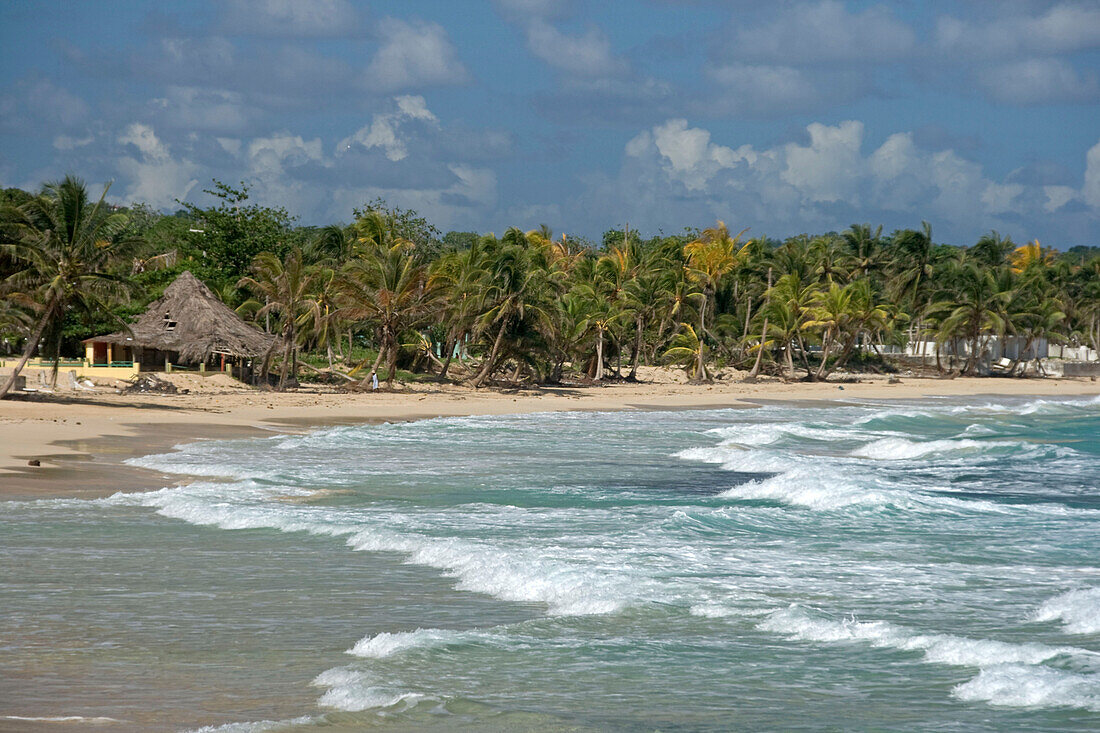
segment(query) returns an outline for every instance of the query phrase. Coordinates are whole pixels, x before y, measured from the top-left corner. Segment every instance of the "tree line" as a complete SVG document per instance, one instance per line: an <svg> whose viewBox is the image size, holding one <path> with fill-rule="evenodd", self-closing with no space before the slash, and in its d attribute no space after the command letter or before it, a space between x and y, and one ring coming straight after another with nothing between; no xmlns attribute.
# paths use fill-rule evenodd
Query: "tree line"
<svg viewBox="0 0 1100 733"><path fill-rule="evenodd" d="M815 380L881 359L880 346L932 341L938 368L973 375L991 338L1015 336L1028 346L1040 340L1100 347L1100 247L1077 247L1061 252L989 233L968 247L934 243L930 225L884 234L881 227L855 223L844 231L776 239L731 230L721 221L706 229L646 237L629 228L607 231L599 243L540 229L510 228L502 233L440 232L419 214L375 200L354 211L351 224L303 227L284 209L250 204L247 186L213 182L214 205L203 208L185 202L172 216L142 206L118 207L90 197L82 181L69 177L32 193L10 188L0 194L0 348L8 352L57 358L89 336L121 329L183 271L188 269L258 328L280 335L277 388L296 382L301 359L345 379L375 371L391 385L400 369L481 386L493 383L556 383L566 378L636 380L640 365L679 365L695 380L708 380L722 367ZM945 344L965 344L965 358L949 363L939 357Z"/></svg>

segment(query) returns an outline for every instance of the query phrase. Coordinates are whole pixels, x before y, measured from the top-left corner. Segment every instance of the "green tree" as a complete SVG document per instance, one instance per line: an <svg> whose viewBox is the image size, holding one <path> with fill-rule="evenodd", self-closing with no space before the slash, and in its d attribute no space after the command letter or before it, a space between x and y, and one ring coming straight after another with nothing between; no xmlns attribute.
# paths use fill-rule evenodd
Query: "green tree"
<svg viewBox="0 0 1100 733"><path fill-rule="evenodd" d="M69 175L63 181L46 184L39 195L8 211L10 241L0 246L18 268L6 281L11 290L7 297L33 306L36 322L28 335L21 357L11 375L0 388L0 400L9 393L17 377L46 335L57 345L62 323L71 312L93 313L107 310L109 299L124 296L127 290L124 279L111 273L112 264L129 253L136 243L128 235L128 216L111 211L104 201L109 186L105 187L97 202L89 202L84 182ZM54 348L55 373L59 349Z"/></svg>
<svg viewBox="0 0 1100 733"><path fill-rule="evenodd" d="M218 286L226 282L235 282L248 273L257 255L265 251L281 257L287 249L285 244L295 219L285 209L249 204L249 187L242 182L238 189L214 179L212 188L203 191L219 200L215 206L201 208L188 202L179 202L193 219L193 226L189 227L188 237L190 248L203 252L209 268L208 275L218 280Z"/></svg>

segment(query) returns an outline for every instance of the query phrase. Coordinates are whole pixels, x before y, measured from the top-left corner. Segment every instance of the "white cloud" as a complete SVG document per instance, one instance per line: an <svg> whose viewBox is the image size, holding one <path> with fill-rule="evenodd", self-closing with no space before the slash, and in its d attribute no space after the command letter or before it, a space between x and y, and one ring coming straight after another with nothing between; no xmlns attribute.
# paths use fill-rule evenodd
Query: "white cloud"
<svg viewBox="0 0 1100 733"><path fill-rule="evenodd" d="M119 143L132 145L140 151L143 157L149 160L159 161L168 159L168 149L157 137L152 127L141 123L132 123L118 139Z"/></svg>
<svg viewBox="0 0 1100 733"><path fill-rule="evenodd" d="M300 165L310 162L318 162L322 160L322 143L319 137L309 141L304 140L300 135L292 136L288 132L267 137L256 138L249 143L247 155L252 171L259 174L281 174L286 168Z"/></svg>
<svg viewBox="0 0 1100 733"><path fill-rule="evenodd" d="M822 202L846 201L856 204L858 184L864 173L864 162L860 154L863 132L863 123L856 121L845 121L834 127L815 122L807 127L811 140L809 146L801 146L791 143L785 148L786 167L781 174L782 179L796 188L811 201Z"/></svg>
<svg viewBox="0 0 1100 733"><path fill-rule="evenodd" d="M815 123L808 126L809 144L788 143L762 149L746 145L735 147L716 143L708 130L690 127L684 119L674 119L639 133L626 144L620 177L613 179L593 178L580 205L618 211L642 226L667 226L667 211L677 211L679 217L694 216L700 226L715 218L737 219L737 226L780 222L789 231L843 228L855 220L898 221L899 216L943 223L948 231L975 235L992 228L1007 229L1023 220L1044 221L1049 213L1080 197L1100 213L1100 142L1088 154L1083 191L1066 186L1048 186L989 178L980 165L949 150L926 150L917 145L911 132L894 133L868 154L863 153L864 127L860 121L847 121L834 125Z"/></svg>
<svg viewBox="0 0 1100 733"><path fill-rule="evenodd" d="M368 149L381 148L388 159L395 162L402 160L408 156L407 139L401 135L401 127L406 121L415 120L437 125L438 120L428 108L423 97L406 95L395 98L396 112L374 114L371 124L363 127L338 143L336 153L341 155L355 146L361 146Z"/></svg>
<svg viewBox="0 0 1100 733"><path fill-rule="evenodd" d="M224 22L228 30L241 34L298 37L319 37L345 34L358 28L358 16L347 0L261 0L227 0Z"/></svg>
<svg viewBox="0 0 1100 733"><path fill-rule="evenodd" d="M95 140L94 136L90 135L80 138L64 135L59 135L54 138L52 145L56 149L62 151L70 151L90 144Z"/></svg>
<svg viewBox="0 0 1100 733"><path fill-rule="evenodd" d="M1082 198L1087 204L1095 209L1100 210L1100 141L1086 153L1086 167L1082 192Z"/></svg>
<svg viewBox="0 0 1100 733"><path fill-rule="evenodd" d="M170 85L165 89L166 96L152 99L150 103L156 113L158 124L169 127L215 131L238 131L244 128L252 115L250 108L240 93L217 89L207 89L191 86Z"/></svg>
<svg viewBox="0 0 1100 733"><path fill-rule="evenodd" d="M739 152L710 142L711 133L700 128L689 128L686 119L674 119L653 128L652 133L645 131L626 144L626 153L635 157L643 156L651 145L660 156L662 168L669 177L682 183L689 191L702 191L707 184L721 169L732 167L747 154L751 154L751 150Z"/></svg>
<svg viewBox="0 0 1100 733"><path fill-rule="evenodd" d="M627 71L627 64L613 55L610 42L602 31L593 27L581 36L571 36L561 33L556 27L538 18L529 21L526 31L528 46L533 55L552 66L573 75L584 77L599 77L616 76Z"/></svg>
<svg viewBox="0 0 1100 733"><path fill-rule="evenodd" d="M1026 59L984 69L977 73L977 80L993 98L1012 104L1025 105L1058 102L1081 102L1094 100L1100 97L1100 83L1095 72L1082 76L1067 62L1061 59L1045 58L1041 59Z"/></svg>
<svg viewBox="0 0 1100 733"><path fill-rule="evenodd" d="M159 139L151 126L141 123L132 123L118 138L118 143L136 148L139 156L123 156L116 163L123 180L129 184L123 198L124 202L144 202L156 208L169 208L178 199L183 200L198 183L195 177L200 167L186 159L173 160L168 146Z"/></svg>
<svg viewBox="0 0 1100 733"><path fill-rule="evenodd" d="M458 58L456 51L443 27L435 23L416 22L412 23L388 17L379 23L379 33L384 43L371 61L366 71L365 84L370 89L383 92L420 86L461 84L469 81L469 73Z"/></svg>
<svg viewBox="0 0 1100 733"><path fill-rule="evenodd" d="M1046 198L1042 208L1048 213L1053 213L1078 197L1081 193L1070 186L1056 185L1047 185L1043 187L1043 192Z"/></svg>
<svg viewBox="0 0 1100 733"><path fill-rule="evenodd" d="M1016 15L972 22L946 16L939 19L935 33L936 43L942 51L960 55L985 57L1002 56L1007 57L1027 53L1046 55L1071 52L1100 46L1100 7L1094 3L1084 4L1060 3L1040 15ZM998 4L997 13L1002 12Z"/></svg>
<svg viewBox="0 0 1100 733"><path fill-rule="evenodd" d="M916 42L913 31L881 7L873 7L858 13L850 13L840 1L826 0L818 3L801 3L783 10L774 21L761 27L739 28L728 48L736 56L756 62L767 61L783 63L864 59L885 60L901 58L911 53Z"/></svg>

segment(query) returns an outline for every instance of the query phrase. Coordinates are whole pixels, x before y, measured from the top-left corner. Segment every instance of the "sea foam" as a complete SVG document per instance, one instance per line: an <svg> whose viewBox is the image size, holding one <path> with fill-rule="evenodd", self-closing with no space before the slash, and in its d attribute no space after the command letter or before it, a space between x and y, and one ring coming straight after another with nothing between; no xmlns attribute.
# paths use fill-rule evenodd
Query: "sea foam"
<svg viewBox="0 0 1100 733"><path fill-rule="evenodd" d="M1034 620L1043 622L1061 621L1066 632L1074 634L1100 634L1100 588L1089 588L1073 590L1046 601L1034 614Z"/></svg>

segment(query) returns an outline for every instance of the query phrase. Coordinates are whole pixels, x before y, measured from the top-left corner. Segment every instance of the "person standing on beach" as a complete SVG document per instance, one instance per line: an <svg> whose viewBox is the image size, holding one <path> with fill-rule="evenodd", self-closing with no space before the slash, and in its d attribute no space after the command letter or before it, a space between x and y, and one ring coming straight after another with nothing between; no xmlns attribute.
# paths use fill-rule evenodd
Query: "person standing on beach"
<svg viewBox="0 0 1100 733"><path fill-rule="evenodd" d="M372 371L371 378L372 391L377 391L379 386L379 382L378 380L377 373Z"/></svg>

